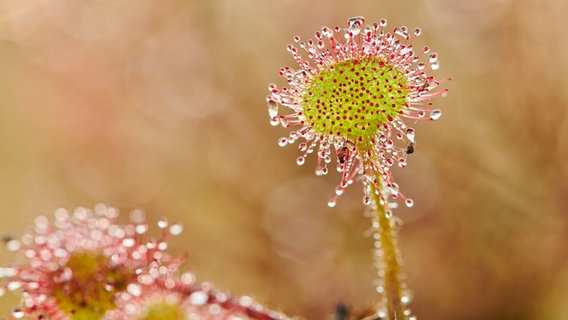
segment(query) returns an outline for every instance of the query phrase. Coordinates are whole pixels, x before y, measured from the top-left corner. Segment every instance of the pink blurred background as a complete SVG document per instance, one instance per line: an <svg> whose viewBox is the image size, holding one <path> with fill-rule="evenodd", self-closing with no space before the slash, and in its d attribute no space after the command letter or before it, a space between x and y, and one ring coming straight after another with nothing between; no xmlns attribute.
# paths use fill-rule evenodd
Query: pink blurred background
<svg viewBox="0 0 568 320"><path fill-rule="evenodd" d="M424 29L417 45L428 45L440 55L439 79L451 76L449 97L434 101L445 114L438 122L417 123L417 145L408 167L395 173L402 191L415 200L415 207L394 212L406 222L399 235L408 286L415 292L411 308L419 319L568 319L568 116L568 37L565 20L568 2L561 0L397 1L260 1L244 0L140 1L2 0L0 9L0 234L20 235L39 213L50 214L58 207L93 206L100 201L121 209L125 221L129 210L143 208L152 222L162 215L184 224L184 233L172 241L171 252L190 255L183 268L193 270L200 281L208 281L237 295L248 294L274 308L308 319L328 319L340 300L359 313L374 302L372 245L360 185L354 184L332 210L325 205L338 181L338 176L314 177L314 158L301 167L295 165L296 147L279 148L275 142L288 131L270 126L265 104L268 82L285 85L277 70L284 65L296 66L285 48L295 34L308 38L323 25L343 27L350 16L365 15L367 23L386 17L390 26L403 25ZM0 299L0 315L7 315L18 300L15 294ZM1 250L0 263L12 263L13 256Z"/></svg>

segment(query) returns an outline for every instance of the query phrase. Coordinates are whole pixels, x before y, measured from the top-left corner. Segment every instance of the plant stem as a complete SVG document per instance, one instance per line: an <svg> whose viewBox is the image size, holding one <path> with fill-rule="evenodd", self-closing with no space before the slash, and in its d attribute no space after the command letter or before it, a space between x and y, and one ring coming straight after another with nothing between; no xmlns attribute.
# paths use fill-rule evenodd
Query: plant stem
<svg viewBox="0 0 568 320"><path fill-rule="evenodd" d="M380 192L373 185L372 192L375 204L374 215L376 230L379 236L380 244L380 251L376 257L383 269L384 274L382 276L384 293L386 301L388 320L404 320L408 318L404 315L405 308L402 302L402 284L400 276L400 257L396 234L396 230L393 228L394 222L387 213L384 206L381 202Z"/></svg>

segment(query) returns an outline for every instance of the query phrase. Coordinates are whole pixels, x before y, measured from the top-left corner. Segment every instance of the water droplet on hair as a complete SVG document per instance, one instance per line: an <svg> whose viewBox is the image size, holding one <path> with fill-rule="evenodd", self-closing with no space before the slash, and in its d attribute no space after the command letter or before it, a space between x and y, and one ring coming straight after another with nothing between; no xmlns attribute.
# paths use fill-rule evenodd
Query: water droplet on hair
<svg viewBox="0 0 568 320"><path fill-rule="evenodd" d="M24 312L21 307L17 307L13 309L12 312L13 317L19 319L23 317L24 316Z"/></svg>
<svg viewBox="0 0 568 320"><path fill-rule="evenodd" d="M194 305L201 305L205 304L208 300L208 298L207 294L201 291L195 291L197 292L193 292L189 297L189 302Z"/></svg>
<svg viewBox="0 0 568 320"><path fill-rule="evenodd" d="M416 28L414 31L414 35L416 36L420 36L422 32L420 28Z"/></svg>
<svg viewBox="0 0 568 320"><path fill-rule="evenodd" d="M278 114L278 106L277 102L271 99L270 98L267 102L268 112L270 117L273 118L277 116Z"/></svg>
<svg viewBox="0 0 568 320"><path fill-rule="evenodd" d="M181 234L183 230L183 227L181 223L175 223L170 226L169 231L170 234L176 236Z"/></svg>
<svg viewBox="0 0 568 320"><path fill-rule="evenodd" d="M409 36L407 32L406 32L401 28L395 28L395 33L401 37L405 39L409 39Z"/></svg>
<svg viewBox="0 0 568 320"><path fill-rule="evenodd" d="M127 286L127 291L134 296L139 296L141 293L141 288L139 285L132 283Z"/></svg>
<svg viewBox="0 0 568 320"><path fill-rule="evenodd" d="M122 245L127 248L130 248L134 246L136 242L133 238L126 238L122 240Z"/></svg>
<svg viewBox="0 0 568 320"><path fill-rule="evenodd" d="M432 53L430 54L428 59L430 63L433 63L437 61L438 57L437 53Z"/></svg>
<svg viewBox="0 0 568 320"><path fill-rule="evenodd" d="M381 27L383 27L387 26L387 20L383 18L384 19L380 19L380 23L379 21Z"/></svg>
<svg viewBox="0 0 568 320"><path fill-rule="evenodd" d="M273 126L278 126L280 123L279 119L276 117L272 118L270 120L270 125Z"/></svg>
<svg viewBox="0 0 568 320"><path fill-rule="evenodd" d="M328 207L332 208L336 206L336 200L332 198L332 199L329 200L327 204L328 204Z"/></svg>
<svg viewBox="0 0 568 320"><path fill-rule="evenodd" d="M318 176L326 175L328 172L328 171L327 167L317 167L315 171L315 174Z"/></svg>
<svg viewBox="0 0 568 320"><path fill-rule="evenodd" d="M194 283L196 279L194 274L190 272L184 272L181 276L181 280L183 284L189 285Z"/></svg>
<svg viewBox="0 0 568 320"><path fill-rule="evenodd" d="M430 114L430 120L438 120L442 115L442 114L441 110L437 109L433 110L432 110Z"/></svg>
<svg viewBox="0 0 568 320"><path fill-rule="evenodd" d="M415 202L411 199L406 199L405 202L406 207L411 208L409 207L413 207L414 203Z"/></svg>
<svg viewBox="0 0 568 320"><path fill-rule="evenodd" d="M361 28L364 22L364 18L360 16L358 16L356 17L350 18L348 21L349 26L348 28L348 32L355 36L359 34L361 30Z"/></svg>
<svg viewBox="0 0 568 320"><path fill-rule="evenodd" d="M19 240L13 239L8 239L5 243L5 247L7 251L11 252L15 252L19 250L21 248L21 244Z"/></svg>
<svg viewBox="0 0 568 320"><path fill-rule="evenodd" d="M371 200L369 196L364 196L363 199L363 204L367 206L371 204Z"/></svg>
<svg viewBox="0 0 568 320"><path fill-rule="evenodd" d="M281 137L280 139L279 137L278 144L279 146L283 147L287 145L288 139L285 137Z"/></svg>
<svg viewBox="0 0 568 320"><path fill-rule="evenodd" d="M304 164L305 162L305 158L302 156L301 156L297 158L296 161L297 165L301 165L300 166Z"/></svg>
<svg viewBox="0 0 568 320"><path fill-rule="evenodd" d="M410 304L412 301L413 296L411 291L409 290L405 290L402 295L401 298L401 302L406 305Z"/></svg>
<svg viewBox="0 0 568 320"><path fill-rule="evenodd" d="M415 136L415 130L412 128L407 128L406 133L406 137L407 137L409 141L414 142Z"/></svg>
<svg viewBox="0 0 568 320"><path fill-rule="evenodd" d="M169 223L167 218L165 217L160 217L157 223L158 227L161 229L163 229L167 227Z"/></svg>
<svg viewBox="0 0 568 320"><path fill-rule="evenodd" d="M334 34L332 29L326 26L325 26L323 27L322 28L322 34L327 37L329 38L333 37Z"/></svg>
<svg viewBox="0 0 568 320"><path fill-rule="evenodd" d="M148 228L148 224L144 223L142 224L136 225L135 230L137 234L143 234L147 232Z"/></svg>

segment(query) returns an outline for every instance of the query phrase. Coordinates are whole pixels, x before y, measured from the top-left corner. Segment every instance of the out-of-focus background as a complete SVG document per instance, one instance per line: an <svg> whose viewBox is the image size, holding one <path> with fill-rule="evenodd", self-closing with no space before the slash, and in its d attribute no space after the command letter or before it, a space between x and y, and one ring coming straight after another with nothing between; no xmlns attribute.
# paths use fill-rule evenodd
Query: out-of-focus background
<svg viewBox="0 0 568 320"><path fill-rule="evenodd" d="M270 127L265 102L268 82L285 85L277 70L283 65L295 66L285 47L295 34L308 38L323 25L344 27L349 16L364 15L368 23L386 17L390 26L403 25L424 29L417 45L428 45L441 56L438 78L452 77L449 97L434 101L445 114L438 122L417 123L417 145L408 167L395 173L402 191L415 200L415 207L394 212L406 222L399 235L407 284L414 292L411 308L419 319L568 319L568 80L568 36L565 20L568 4L565 0L395 1L255 1L247 0L139 1L2 0L0 8L0 233L18 235L41 213L50 214L58 207L93 206L100 201L121 208L124 222L130 209L143 208L152 222L162 215L185 224L184 234L172 240L171 253L189 253L184 268L193 270L199 279L239 295L248 294L274 308L308 319L328 319L340 300L356 313L373 304L375 271L371 259L372 242L358 184L353 185L332 210L326 204L338 181L338 176L315 177L313 157L301 168L294 163L299 151L294 147L279 148L275 142L288 130ZM7 315L18 297L10 293L0 300L0 315ZM2 250L0 264L10 264L14 257Z"/></svg>

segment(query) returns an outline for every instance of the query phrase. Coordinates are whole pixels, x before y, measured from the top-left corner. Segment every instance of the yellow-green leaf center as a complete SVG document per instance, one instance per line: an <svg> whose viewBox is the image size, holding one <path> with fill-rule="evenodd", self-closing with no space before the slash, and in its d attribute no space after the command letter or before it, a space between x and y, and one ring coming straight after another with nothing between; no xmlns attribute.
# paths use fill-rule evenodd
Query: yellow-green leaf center
<svg viewBox="0 0 568 320"><path fill-rule="evenodd" d="M311 79L303 97L304 105L304 115L307 123L317 132L328 136L335 135L344 137L354 141L358 140L369 141L381 124L390 122L398 116L407 103L406 99L409 92L406 79L401 71L375 57L367 57L360 60L350 60L338 63L323 70Z"/></svg>

